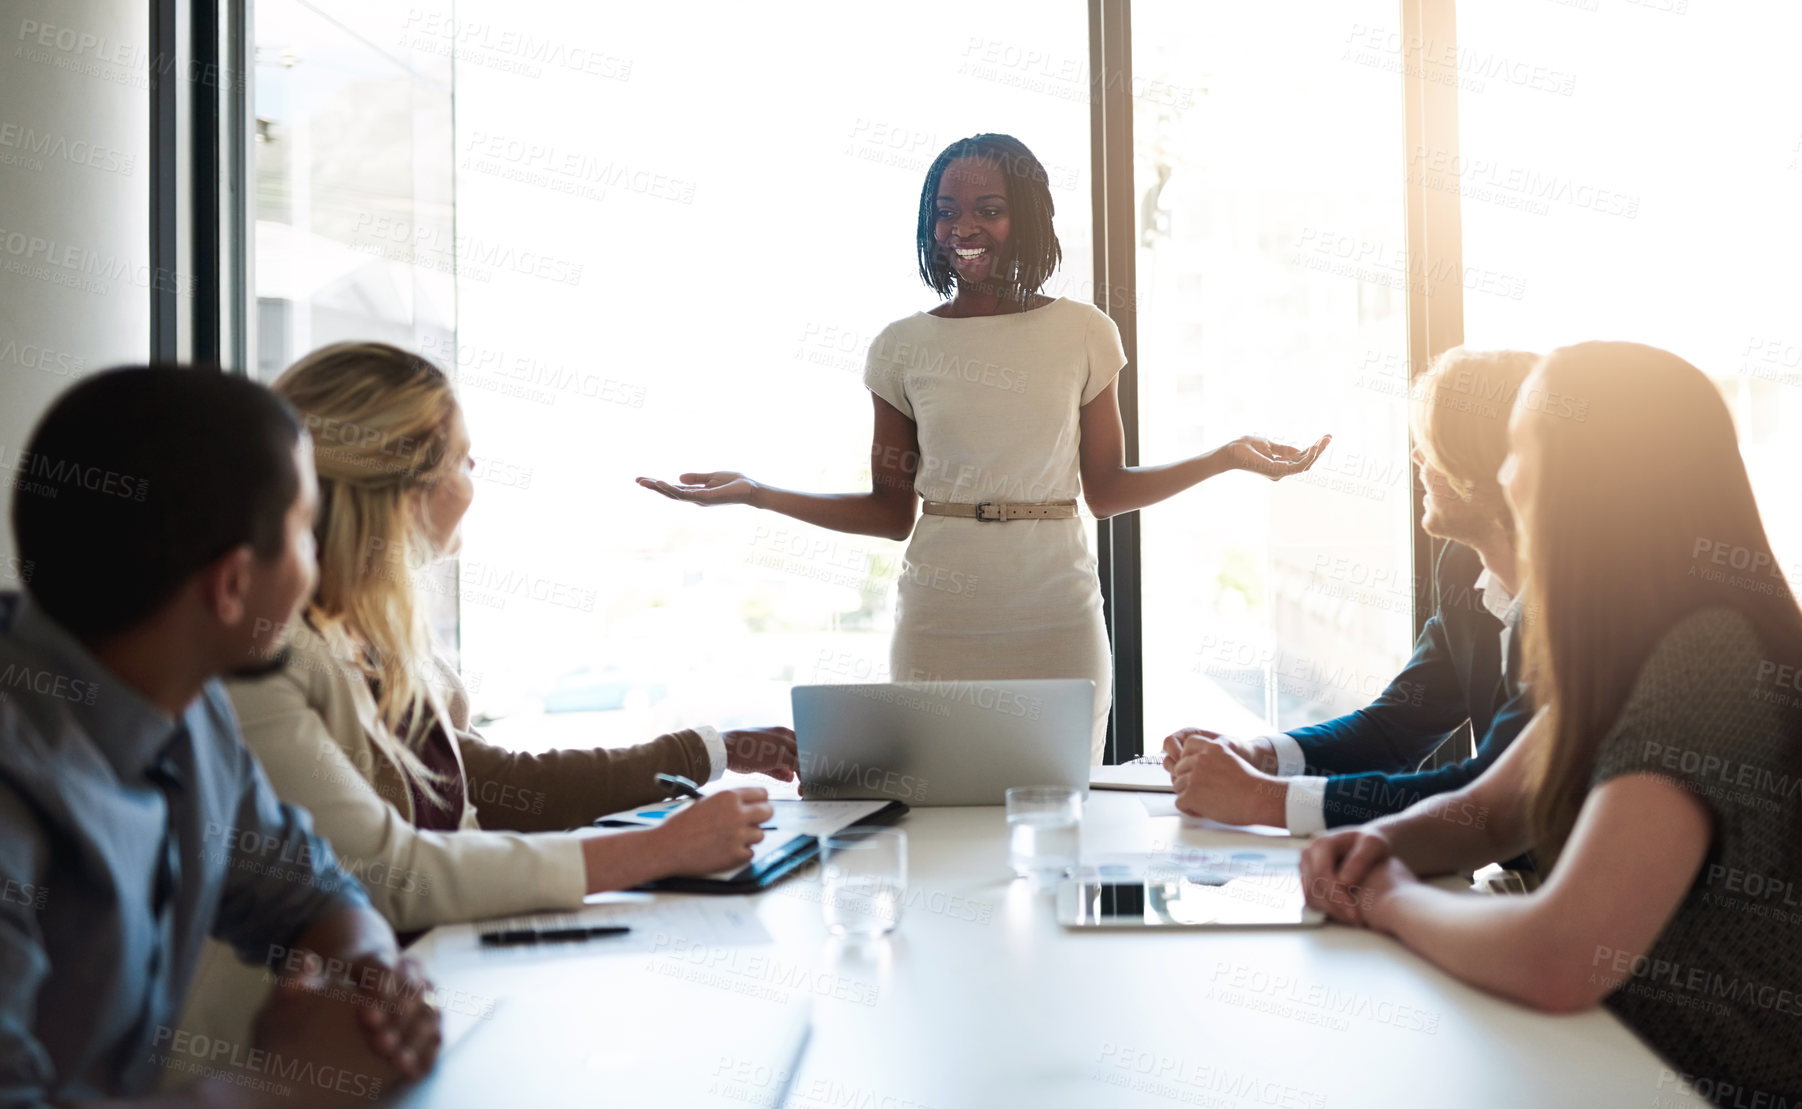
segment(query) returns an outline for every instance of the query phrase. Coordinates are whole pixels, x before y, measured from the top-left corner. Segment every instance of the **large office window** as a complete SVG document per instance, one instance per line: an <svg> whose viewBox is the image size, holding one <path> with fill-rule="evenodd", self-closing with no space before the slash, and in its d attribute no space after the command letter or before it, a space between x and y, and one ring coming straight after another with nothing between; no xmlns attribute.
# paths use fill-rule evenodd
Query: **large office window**
<svg viewBox="0 0 1802 1109"><path fill-rule="evenodd" d="M867 489L872 406L861 377L867 346L884 324L936 302L915 274L914 227L924 172L941 147L975 132L1010 131L1033 149L1049 170L1065 262L1050 292L1092 299L1086 6L1079 0L878 6L829 2L706 6L704 34L690 5L535 5L459 0L456 24L429 29L456 45L457 342L429 351L456 370L475 440L479 480L461 561L462 662L498 740L528 746L640 740L663 728L705 720L730 725L788 720L791 682L884 681L902 544L836 533L741 507L700 510L635 486L634 476L732 469L786 488L823 491Z"/></svg>
<svg viewBox="0 0 1802 1109"><path fill-rule="evenodd" d="M1065 263L1047 292L1093 301L1089 4L1003 0L891 9L817 2L786 7L776 34L768 10L745 6L557 5L477 0L261 0L255 9L256 372L268 378L308 350L342 338L381 338L423 351L454 375L470 422L478 482L460 560L433 582L439 625L491 736L520 747L629 742L680 724L785 721L791 682L884 681L902 544L838 534L744 508L704 510L663 500L632 479L731 468L783 487L828 491L867 487L871 404L860 373L870 340L885 323L934 303L914 272L914 222L924 170L941 147L977 131L1009 131L1033 147L1049 171ZM1143 641L1115 645L1145 655L1145 743L1186 722L1240 729L1292 726L1369 701L1406 654L1416 593L1409 558L1405 311L1422 266L1407 254L1402 220L1403 62L1393 5L1375 0L1262 8L1142 0L1133 6L1132 97L1141 460L1165 462L1252 432L1300 442L1331 431L1336 441L1312 474L1277 485L1234 473L1145 513Z"/></svg>
<svg viewBox="0 0 1802 1109"><path fill-rule="evenodd" d="M1716 378L1736 415L1742 448L1777 554L1792 582L1802 577L1802 506L1794 482L1802 464L1802 271L1780 246L1802 235L1802 119L1775 108L1802 103L1802 74L1789 58L1802 35L1802 11L1786 5L1724 5L1665 0L1620 4L1519 4L1501 0L1458 0L1461 150L1424 152L1416 167L1434 188L1461 189L1466 262L1519 276L1522 296L1466 298L1465 324L1469 343L1543 350L1586 339L1630 339L1668 348Z"/></svg>
<svg viewBox="0 0 1802 1109"><path fill-rule="evenodd" d="M255 7L254 135L252 151L257 375L266 380L318 345L349 339L374 339L411 347L449 342L455 315L450 51L408 34L409 26L450 16L451 0L259 0Z"/></svg>
<svg viewBox="0 0 1802 1109"><path fill-rule="evenodd" d="M268 382L300 356L329 342L378 339L414 350L447 347L454 333L457 254L454 233L451 51L438 40L417 35L411 27L448 19L452 0L258 0L254 28L254 129L249 160L252 182L254 322L253 373ZM458 637L455 567L419 568L429 583L427 612L446 653L455 658Z"/></svg>
<svg viewBox="0 0 1802 1109"><path fill-rule="evenodd" d="M1138 200L1138 344L1142 462L1167 462L1254 432L1303 444L1328 431L1335 439L1311 473L1274 485L1246 474L1226 474L1145 513L1143 527L1145 742L1149 749L1177 725L1193 724L1243 731L1293 727L1365 704L1381 691L1407 654L1414 599L1410 555L1406 321L1409 282L1423 279L1406 252L1400 171L1404 151L1400 35L1393 0L1335 0L1283 5L1202 5L1183 0L1140 0L1133 4L1134 184Z"/></svg>

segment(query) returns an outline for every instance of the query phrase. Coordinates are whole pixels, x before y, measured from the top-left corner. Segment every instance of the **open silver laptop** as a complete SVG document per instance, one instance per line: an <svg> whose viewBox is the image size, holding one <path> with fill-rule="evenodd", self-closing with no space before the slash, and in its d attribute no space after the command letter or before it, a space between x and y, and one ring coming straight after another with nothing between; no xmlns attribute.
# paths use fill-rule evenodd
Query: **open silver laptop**
<svg viewBox="0 0 1802 1109"><path fill-rule="evenodd" d="M1023 785L1063 785L1087 791L1095 683L1084 678L996 681L934 681L865 685L839 684L794 686L792 698L802 797L811 800L886 798L914 806L995 805L1004 803L1007 788Z"/></svg>

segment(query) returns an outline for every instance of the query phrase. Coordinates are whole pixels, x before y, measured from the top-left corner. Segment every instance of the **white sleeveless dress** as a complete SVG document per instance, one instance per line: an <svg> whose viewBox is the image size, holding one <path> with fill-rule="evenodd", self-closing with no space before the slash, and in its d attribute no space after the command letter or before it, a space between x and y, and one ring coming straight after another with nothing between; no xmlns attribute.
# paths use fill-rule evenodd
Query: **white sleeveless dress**
<svg viewBox="0 0 1802 1109"><path fill-rule="evenodd" d="M1060 298L1036 310L1009 315L948 319L921 312L886 326L870 344L864 378L869 389L915 421L921 451L914 488L924 500L1039 502L1080 498L1079 409L1106 388L1126 362L1115 323L1091 304ZM1096 685L1091 761L1102 758L1112 691L1112 665L1090 532L1092 518L995 522L921 515L906 550L890 659L892 680L996 680L1034 678L1090 678Z"/></svg>

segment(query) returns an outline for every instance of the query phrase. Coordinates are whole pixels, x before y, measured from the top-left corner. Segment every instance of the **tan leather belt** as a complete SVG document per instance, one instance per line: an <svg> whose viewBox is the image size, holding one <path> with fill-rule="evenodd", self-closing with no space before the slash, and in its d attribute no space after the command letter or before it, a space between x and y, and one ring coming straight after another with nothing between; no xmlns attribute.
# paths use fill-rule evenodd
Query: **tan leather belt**
<svg viewBox="0 0 1802 1109"><path fill-rule="evenodd" d="M1072 519L1078 516L1077 501L1071 500L1037 503L1018 503L996 502L967 503L932 501L923 501L922 510L925 514L950 517L971 518L981 522L1002 522L1025 519Z"/></svg>

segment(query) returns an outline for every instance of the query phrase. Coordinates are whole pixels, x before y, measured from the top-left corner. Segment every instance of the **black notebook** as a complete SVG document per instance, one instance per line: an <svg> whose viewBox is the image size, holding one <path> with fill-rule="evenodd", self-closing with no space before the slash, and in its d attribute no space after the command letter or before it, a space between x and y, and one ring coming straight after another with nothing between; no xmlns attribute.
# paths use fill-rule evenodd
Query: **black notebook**
<svg viewBox="0 0 1802 1109"><path fill-rule="evenodd" d="M868 800L771 800L774 811L771 821L765 824L766 838L753 846L753 860L741 867L704 876L673 876L641 885L639 890L708 893L745 893L764 889L818 857L820 839L848 828L895 824L909 809L900 801ZM596 820L596 826L608 828L651 828L692 802L685 800L658 802Z"/></svg>

